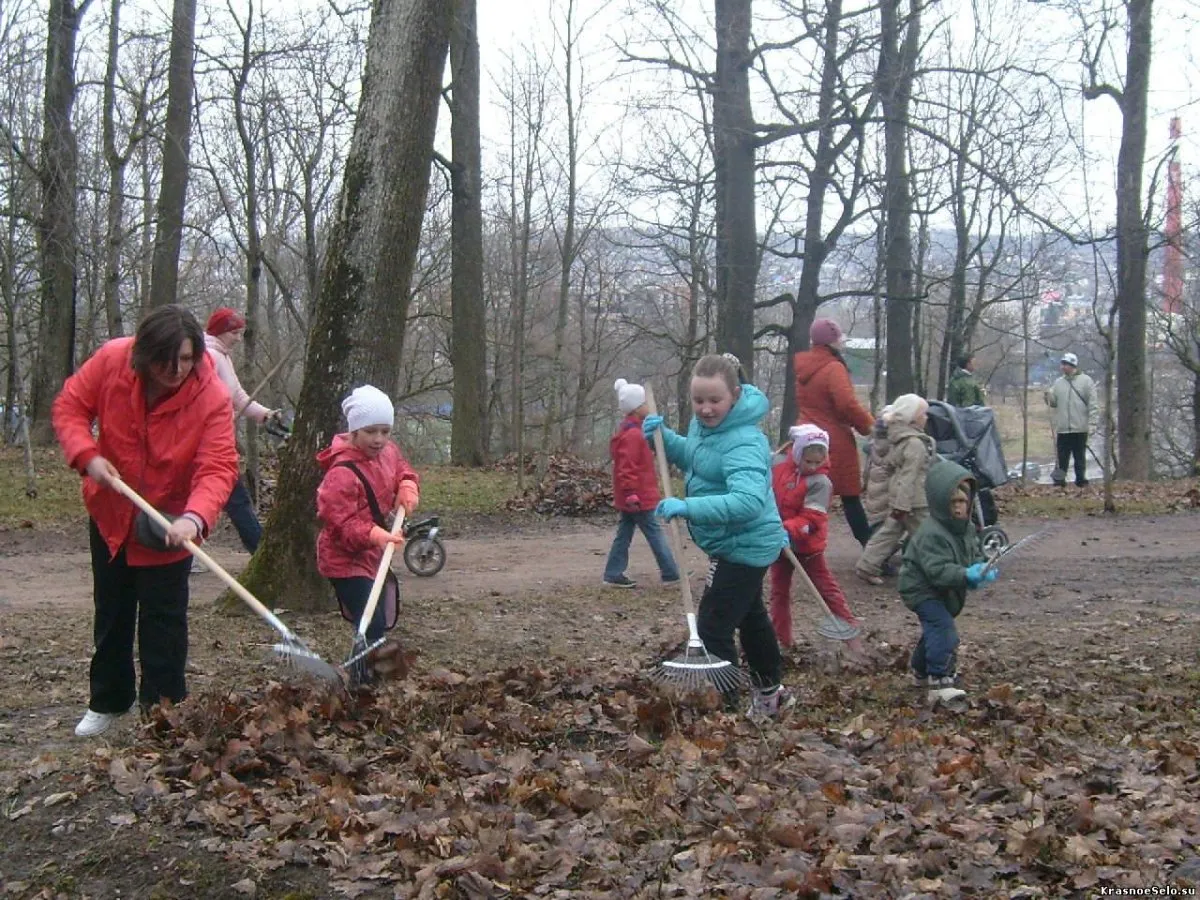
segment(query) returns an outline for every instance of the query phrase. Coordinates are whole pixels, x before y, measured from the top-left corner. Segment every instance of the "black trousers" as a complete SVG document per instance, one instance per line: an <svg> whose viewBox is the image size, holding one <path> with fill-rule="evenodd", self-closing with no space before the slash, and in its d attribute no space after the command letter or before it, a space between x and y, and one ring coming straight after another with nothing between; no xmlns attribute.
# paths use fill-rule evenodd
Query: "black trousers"
<svg viewBox="0 0 1200 900"><path fill-rule="evenodd" d="M711 560L707 585L700 602L697 618L698 634L712 655L736 664L738 657L734 631L740 632L742 650L753 684L760 688L768 688L780 684L781 656L777 639L762 598L762 588L767 567L752 567L717 558Z"/></svg>
<svg viewBox="0 0 1200 900"><path fill-rule="evenodd" d="M843 496L841 498L845 517L854 537L864 548L868 542L873 531L870 524L862 501L861 496Z"/></svg>
<svg viewBox="0 0 1200 900"><path fill-rule="evenodd" d="M90 710L102 713L121 713L129 709L136 699L145 708L165 698L176 704L187 696L185 675L188 647L188 586L191 558L164 565L135 567L127 565L124 547L110 561L108 549L93 520L89 525L94 591L94 652L90 667ZM134 665L134 640L136 635L141 669L141 682L138 688Z"/></svg>
<svg viewBox="0 0 1200 900"><path fill-rule="evenodd" d="M1088 433L1084 432L1057 433L1056 445L1058 470L1061 470L1064 483L1068 469L1069 459L1073 457L1075 470L1075 485L1084 486L1088 484L1086 469L1087 462L1086 458Z"/></svg>
<svg viewBox="0 0 1200 900"><path fill-rule="evenodd" d="M343 616L357 628L358 622L367 605L374 579L365 577L329 578L334 589L336 598L343 612ZM371 643L383 637L386 630L386 614L385 605L382 597L375 609L366 631L366 640Z"/></svg>

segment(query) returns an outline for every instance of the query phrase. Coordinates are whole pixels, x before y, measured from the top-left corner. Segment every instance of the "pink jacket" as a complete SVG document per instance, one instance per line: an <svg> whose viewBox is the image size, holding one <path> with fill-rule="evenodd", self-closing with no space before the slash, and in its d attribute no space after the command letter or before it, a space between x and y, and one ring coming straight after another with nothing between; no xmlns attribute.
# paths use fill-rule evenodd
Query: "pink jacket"
<svg viewBox="0 0 1200 900"><path fill-rule="evenodd" d="M232 399L234 416L243 415L261 423L265 420L270 410L257 402L249 399L248 392L242 387L230 354L218 338L206 333L205 338L206 346L218 376L225 385Z"/></svg>
<svg viewBox="0 0 1200 900"><path fill-rule="evenodd" d="M351 443L349 434L335 435L331 446L317 454L317 460L325 473L317 493L317 514L322 526L317 543L318 572L326 578L374 577L383 553L382 549L370 544L369 535L375 525L366 492L358 476L350 469L337 463L353 462L370 484L382 513L389 514L395 510L398 487L403 480L419 481L418 476L394 442L387 443L375 459L369 457Z"/></svg>

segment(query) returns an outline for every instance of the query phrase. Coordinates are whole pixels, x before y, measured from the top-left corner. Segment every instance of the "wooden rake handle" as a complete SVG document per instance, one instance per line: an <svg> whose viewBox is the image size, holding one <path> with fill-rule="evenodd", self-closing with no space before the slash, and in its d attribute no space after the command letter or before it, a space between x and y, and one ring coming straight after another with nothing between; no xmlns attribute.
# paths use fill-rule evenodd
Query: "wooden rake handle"
<svg viewBox="0 0 1200 900"><path fill-rule="evenodd" d="M288 640L294 640L295 636L286 625L247 589L194 542L187 540L182 546L205 565L231 590L256 613L275 628ZM113 479L110 483L113 488L132 502L144 512L165 531L169 529L172 523L163 514L120 479Z"/></svg>
<svg viewBox="0 0 1200 900"><path fill-rule="evenodd" d="M835 618L826 602L809 577L791 547L787 545L783 552L790 562L799 578L800 582L811 596L815 598L828 617Z"/></svg>
<svg viewBox="0 0 1200 900"><path fill-rule="evenodd" d="M357 633L364 638L378 603L395 550L396 544L389 542L385 548L374 578L369 596L358 625ZM402 505L397 504L390 533L393 537L403 532L406 511Z"/></svg>
<svg viewBox="0 0 1200 900"><path fill-rule="evenodd" d="M667 522L668 532L671 539L677 563L681 570L679 580L685 615L695 618L695 607L683 553L683 542L677 518ZM664 499L672 498L670 475L661 428L654 431L653 440L659 477L662 483L662 495ZM646 385L646 403L650 414L657 415L657 411L653 391L650 385Z"/></svg>

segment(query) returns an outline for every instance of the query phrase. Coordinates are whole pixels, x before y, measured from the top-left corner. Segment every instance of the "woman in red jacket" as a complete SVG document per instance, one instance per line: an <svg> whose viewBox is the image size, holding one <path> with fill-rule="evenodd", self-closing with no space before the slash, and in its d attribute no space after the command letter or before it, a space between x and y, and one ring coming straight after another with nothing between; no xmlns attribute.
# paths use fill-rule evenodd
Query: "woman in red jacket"
<svg viewBox="0 0 1200 900"><path fill-rule="evenodd" d="M319 453L316 459L325 473L317 494L317 514L322 526L317 543L318 571L331 580L343 617L356 626L366 606L376 573L388 542L399 546L405 541L401 535L391 535L388 517L400 504L406 515L413 513L419 501L418 476L390 436L394 421L394 407L385 393L369 384L355 389L341 404L348 423L348 433L336 435L329 447ZM366 632L367 641L374 642L396 623L398 597L389 589L381 598Z"/></svg>
<svg viewBox="0 0 1200 900"><path fill-rule="evenodd" d="M52 422L69 465L84 475L83 498L88 512L94 589L94 653L90 663L90 706L74 731L79 737L101 734L138 700L144 709L164 698L176 704L186 698L187 616L190 557L182 542L202 538L217 520L238 476L238 457L234 439L231 401L204 349L203 333L195 317L180 306L170 305L153 310L140 323L135 337L108 341L66 381L52 408ZM166 550L152 549L136 539L134 505L111 489L112 478L120 478L166 514L175 518L165 537ZM142 674L140 687L136 684L133 649L136 633ZM94 438L92 422L100 423Z"/></svg>
<svg viewBox="0 0 1200 900"><path fill-rule="evenodd" d="M830 435L831 478L834 494L841 498L845 517L855 538L864 546L870 538L871 530L862 502L860 455L853 431L865 436L871 434L875 419L857 400L840 348L843 337L840 327L831 319L816 319L810 329L811 349L794 355L795 395L798 412L797 424L813 423Z"/></svg>
<svg viewBox="0 0 1200 900"><path fill-rule="evenodd" d="M618 407L625 416L610 441L610 452L613 463L613 504L621 512L618 526L606 563L603 578L604 585L621 588L633 588L637 584L625 575L629 548L635 528L639 528L645 536L658 564L663 584L675 584L679 578L679 572L663 531L653 513L660 498L656 477L653 451L642 433L642 422L649 411L645 403L645 389L641 386L618 378L614 385L618 398Z"/></svg>

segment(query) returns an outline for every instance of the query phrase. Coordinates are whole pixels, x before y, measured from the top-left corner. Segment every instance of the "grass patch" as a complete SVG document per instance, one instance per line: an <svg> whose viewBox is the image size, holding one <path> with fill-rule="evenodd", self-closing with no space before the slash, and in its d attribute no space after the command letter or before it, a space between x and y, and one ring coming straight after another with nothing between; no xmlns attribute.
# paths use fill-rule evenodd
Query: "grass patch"
<svg viewBox="0 0 1200 900"><path fill-rule="evenodd" d="M0 450L0 527L20 527L31 521L35 526L81 520L85 515L80 492L80 477L66 466L60 451L56 448L37 448L33 454L36 477L37 497L32 499L26 495L26 474L23 448L3 446Z"/></svg>
<svg viewBox="0 0 1200 900"><path fill-rule="evenodd" d="M431 465L417 467L420 476L421 498L421 508L450 512L489 513L501 511L505 501L516 495L516 477L514 473L487 469L483 470L449 466Z"/></svg>

